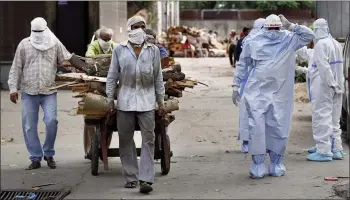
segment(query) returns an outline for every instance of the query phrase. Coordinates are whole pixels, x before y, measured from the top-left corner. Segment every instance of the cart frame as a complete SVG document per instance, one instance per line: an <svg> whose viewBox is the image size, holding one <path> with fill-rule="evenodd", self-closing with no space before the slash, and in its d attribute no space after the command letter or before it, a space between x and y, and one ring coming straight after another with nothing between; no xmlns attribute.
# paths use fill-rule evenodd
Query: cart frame
<svg viewBox="0 0 350 200"><path fill-rule="evenodd" d="M108 157L119 157L119 148L107 148L108 133L112 131L107 130L108 128L106 124L106 116L101 117L91 118L85 118L84 122L86 126L94 127L94 131L91 135L91 147L90 152L91 158L91 173L94 177L98 175L99 161L101 159L103 163L105 172L109 170L108 163ZM161 171L162 175L166 175L169 173L172 154L170 150L170 141L166 129L168 125L164 119L156 112L155 115L155 140L154 159L156 160L161 159ZM136 148L138 158L141 153L141 148ZM138 123L136 123L135 132L140 130ZM88 131L88 128L84 128L84 130Z"/></svg>

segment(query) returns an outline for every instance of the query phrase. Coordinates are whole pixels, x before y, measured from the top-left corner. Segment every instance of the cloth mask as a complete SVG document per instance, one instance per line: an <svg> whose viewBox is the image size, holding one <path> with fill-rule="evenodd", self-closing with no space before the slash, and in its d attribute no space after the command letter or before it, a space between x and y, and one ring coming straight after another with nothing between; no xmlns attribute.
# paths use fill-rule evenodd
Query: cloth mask
<svg viewBox="0 0 350 200"><path fill-rule="evenodd" d="M137 29L135 29L128 32L128 36L130 38L128 39L131 43L139 45L143 43L144 42L146 37L146 33L142 30L144 29L139 28Z"/></svg>
<svg viewBox="0 0 350 200"><path fill-rule="evenodd" d="M98 41L99 44L104 53L107 53L110 48L112 44L112 40L110 40L107 42L99 38Z"/></svg>
<svg viewBox="0 0 350 200"><path fill-rule="evenodd" d="M33 47L39 50L44 51L45 51L53 47L57 44L58 40L56 36L53 34L49 28L47 28L42 32L35 32L31 31L30 40L31 43Z"/></svg>
<svg viewBox="0 0 350 200"><path fill-rule="evenodd" d="M30 35L32 42L33 42L37 44L42 44L45 38L44 30L43 32L33 32L32 30L31 35L31 37Z"/></svg>
<svg viewBox="0 0 350 200"><path fill-rule="evenodd" d="M278 30L269 30L265 32L265 35L269 38L273 40L278 38L280 34L280 31Z"/></svg>

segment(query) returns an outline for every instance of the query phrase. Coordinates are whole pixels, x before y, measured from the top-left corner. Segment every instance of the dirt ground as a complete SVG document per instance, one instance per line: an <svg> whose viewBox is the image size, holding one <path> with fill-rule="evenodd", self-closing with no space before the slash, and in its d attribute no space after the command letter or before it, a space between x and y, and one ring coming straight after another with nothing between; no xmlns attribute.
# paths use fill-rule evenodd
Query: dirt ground
<svg viewBox="0 0 350 200"><path fill-rule="evenodd" d="M176 61L181 63L183 70L187 76L205 83L210 87L199 85L193 89L188 89L180 100L180 110L175 112L176 120L168 127L173 155L170 173L166 176L161 176L159 161L156 165L156 182L154 186L154 192L148 195L139 194L137 189L123 189L125 182L120 172L121 166L119 158L109 158L110 170L106 173L101 167L99 176L95 177L90 174L90 162L84 159L83 146L83 116L69 116L67 112L77 104L70 91L59 91L58 97L59 105L59 127L56 145L56 157L58 168L54 170L49 170L44 162L41 169L30 171L23 170L29 165L28 154L25 147L21 129L21 105L14 105L9 102L7 91L1 91L1 188L6 189L28 189L34 186L50 183L55 184L41 189L54 189L71 188L73 192L65 199L186 199L244 199L248 198L261 199L337 199L332 190L332 186L335 182L324 181L324 177L349 176L348 146L344 145L346 156L346 160L321 163L308 162L305 158L307 153L303 150L314 145L311 130L311 109L309 103L295 103L292 129L286 154L285 163L287 171L284 177L275 178L268 176L260 180L249 179L249 166L251 162L251 155L240 153L240 143L237 139L238 131L238 108L233 105L231 100L233 68L230 67L228 58L204 58L196 59L176 58ZM44 139L44 127L41 121L38 127L40 138ZM114 134L112 143L114 147L118 146L118 136ZM140 147L140 135L136 133L135 140Z"/></svg>

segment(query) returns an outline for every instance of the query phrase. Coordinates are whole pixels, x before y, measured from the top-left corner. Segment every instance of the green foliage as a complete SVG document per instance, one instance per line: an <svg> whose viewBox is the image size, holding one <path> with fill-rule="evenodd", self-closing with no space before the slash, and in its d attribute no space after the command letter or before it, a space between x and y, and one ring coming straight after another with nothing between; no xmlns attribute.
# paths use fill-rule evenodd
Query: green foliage
<svg viewBox="0 0 350 200"><path fill-rule="evenodd" d="M299 8L299 3L296 1L268 1L264 0L266 1L258 1L256 5L257 5L257 9L259 9L263 11L266 10L276 10L280 8L296 9Z"/></svg>
<svg viewBox="0 0 350 200"><path fill-rule="evenodd" d="M259 9L263 11L266 10L276 10L281 8L296 9L306 9L304 8L314 9L315 5L315 1L268 1L264 0L266 1L193 1L180 1L180 10L189 9L244 9Z"/></svg>
<svg viewBox="0 0 350 200"><path fill-rule="evenodd" d="M298 73L296 70L295 72L295 83L299 83L306 82L306 75L303 73ZM305 61L300 61L298 59L296 64L299 66L303 67L307 67L308 65L309 64Z"/></svg>

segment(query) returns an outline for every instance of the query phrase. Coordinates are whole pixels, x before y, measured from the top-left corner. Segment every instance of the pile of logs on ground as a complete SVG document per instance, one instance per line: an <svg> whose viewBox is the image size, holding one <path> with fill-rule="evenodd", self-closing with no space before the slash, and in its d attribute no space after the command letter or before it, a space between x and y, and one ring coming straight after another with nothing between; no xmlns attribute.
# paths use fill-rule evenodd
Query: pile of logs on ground
<svg viewBox="0 0 350 200"><path fill-rule="evenodd" d="M105 116L108 109L108 105L106 91L106 83L107 79L105 77L89 76L83 73L66 73L56 75L56 81L61 83L60 85L51 88L47 88L47 90L54 90L63 87L71 87L72 92L79 93L72 98L79 98L78 107L73 109L70 113L70 115L82 115L99 118ZM167 114L164 117L168 124L175 120L175 116L171 114L174 110L179 110L179 102L176 98L182 97L182 92L187 88L192 88L200 82L187 79L185 75L181 70L181 66L176 63L167 68L163 69L163 78L165 89L165 109ZM115 93L115 100L117 100L117 91Z"/></svg>
<svg viewBox="0 0 350 200"><path fill-rule="evenodd" d="M170 27L165 34L160 36L159 43L165 47L173 52L175 57L183 57L181 56L190 57L192 56L197 57L204 56L206 55L210 57L226 57L226 49L224 44L216 39L210 38L208 33L202 29L201 30L195 27L190 28L185 26L177 26L175 27ZM187 41L191 44L191 48L184 49L184 42Z"/></svg>

